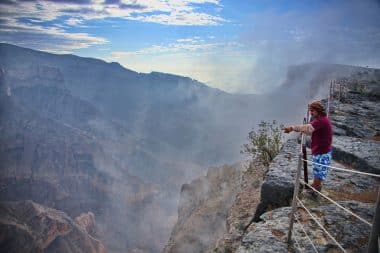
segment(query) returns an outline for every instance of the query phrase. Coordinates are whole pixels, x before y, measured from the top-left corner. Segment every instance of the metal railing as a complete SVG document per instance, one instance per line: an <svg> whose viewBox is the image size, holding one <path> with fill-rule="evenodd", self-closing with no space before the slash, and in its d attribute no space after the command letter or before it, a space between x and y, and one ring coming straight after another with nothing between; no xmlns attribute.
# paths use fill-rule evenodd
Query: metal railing
<svg viewBox="0 0 380 253"><path fill-rule="evenodd" d="M367 252L370 253L375 252L379 250L378 239L379 235L380 217L380 188L378 188L377 200L375 208L375 212L373 222L372 224L368 221L351 211L316 189L308 183L307 178L301 181L301 176L302 163L307 163L325 166L333 170L342 171L344 172L380 178L380 175L342 168L321 164L305 159L305 150L301 148L305 145L305 137L303 133L301 133L301 146L300 152L298 155L298 162L295 181L289 224L289 229L287 239L288 244L292 244L292 235L294 235L293 227L295 222L299 223L303 232L306 236L314 251L318 252L317 248L307 233L303 225L296 216L296 212L298 208L302 208L320 228L337 246L342 252L347 252L343 247L319 221L305 205L298 196L300 192L299 189L301 185L312 190L316 194L327 200L345 212L356 218L365 224L371 227L371 231L367 248ZM336 83L335 81L330 83L329 93L327 103L327 115L330 109L331 99L334 93ZM293 236L297 249L302 252L299 242L295 236ZM342 95L342 88L339 88L339 100Z"/></svg>
<svg viewBox="0 0 380 253"><path fill-rule="evenodd" d="M288 237L288 243L291 243L293 232L292 232L295 221L301 224L303 232L307 235L306 231L303 226L298 220L295 215L298 208L300 207L308 213L308 214L322 230L338 247L342 252L347 252L343 247L328 231L312 214L311 212L300 199L298 196L299 192L300 185L306 186L310 189L315 193L327 200L342 210L356 218L365 224L372 228L371 234L368 247L368 253L376 251L370 250L370 243L373 241L377 242L378 230L378 226L379 221L375 221L376 217L379 216L378 211L376 211L375 216L373 223L371 223L335 201L329 197L322 193L316 189L311 185L302 180L300 176L301 175L302 163L303 159L302 158L302 152L299 153L298 160L298 164L295 183L290 219ZM380 175L376 174L368 173L364 173L359 171L344 169L326 165L322 165L329 168L343 171L348 172L370 176L379 178ZM312 241L309 236L307 236L310 243L315 251L318 252L315 245ZM376 208L379 209L379 202L380 190L378 190L378 197L376 205ZM314 163L310 161L306 160L308 163ZM298 241L296 245L299 245Z"/></svg>

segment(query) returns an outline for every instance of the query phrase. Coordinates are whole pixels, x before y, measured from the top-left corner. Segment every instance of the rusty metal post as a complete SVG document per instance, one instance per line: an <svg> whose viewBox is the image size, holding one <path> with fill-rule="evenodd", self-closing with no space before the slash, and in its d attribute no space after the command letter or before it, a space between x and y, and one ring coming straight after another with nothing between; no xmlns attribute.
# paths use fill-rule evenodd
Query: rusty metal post
<svg viewBox="0 0 380 253"><path fill-rule="evenodd" d="M304 180L308 185L308 175L307 160L306 162L307 158L306 141L306 137L304 134L302 140L301 138L302 152L303 162L304 176ZM307 124L307 121L305 117L304 120L304 124ZM306 186L305 184L305 188L308 188L307 184Z"/></svg>

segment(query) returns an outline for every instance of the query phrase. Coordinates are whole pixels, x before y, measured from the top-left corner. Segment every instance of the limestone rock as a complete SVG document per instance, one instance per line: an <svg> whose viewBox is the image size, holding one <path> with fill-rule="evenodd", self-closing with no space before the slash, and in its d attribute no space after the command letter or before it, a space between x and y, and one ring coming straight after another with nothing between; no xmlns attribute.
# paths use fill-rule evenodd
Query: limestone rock
<svg viewBox="0 0 380 253"><path fill-rule="evenodd" d="M95 215L91 212L87 212L89 213L83 213L79 216L75 218L75 222L84 230L89 234L92 235L94 235L96 231L95 222Z"/></svg>
<svg viewBox="0 0 380 253"><path fill-rule="evenodd" d="M379 141L364 139L350 137L344 136L334 136L334 140L333 147L334 147L333 154L334 159L343 162L341 163L349 164L353 167L361 171L373 173L380 174L380 158L379 153L380 147L380 143Z"/></svg>
<svg viewBox="0 0 380 253"><path fill-rule="evenodd" d="M288 234L290 207L283 207L266 213L261 216L262 222L252 224L249 231L243 239L240 246L236 252L241 253L288 252L293 249L296 252L315 252L302 229L306 231L319 252L329 252L332 250L338 250L333 241L323 232L303 209L299 208L296 216L300 223L294 222L293 244L290 248L287 244L287 234ZM366 224L356 219L352 219L349 215L340 209L333 205L326 205L320 206L319 201L313 202L309 201L311 212L334 237L338 238L338 242L349 252L366 252L365 246L368 241L370 231L370 227ZM344 201L339 203L365 219L372 222L374 205L353 201Z"/></svg>
<svg viewBox="0 0 380 253"><path fill-rule="evenodd" d="M294 180L298 163L298 153L300 145L297 143L296 139L289 139L284 145L282 149L270 165L264 179L261 189L261 199L259 207L256 209L255 220L258 221L260 215L270 209L289 205L293 196Z"/></svg>

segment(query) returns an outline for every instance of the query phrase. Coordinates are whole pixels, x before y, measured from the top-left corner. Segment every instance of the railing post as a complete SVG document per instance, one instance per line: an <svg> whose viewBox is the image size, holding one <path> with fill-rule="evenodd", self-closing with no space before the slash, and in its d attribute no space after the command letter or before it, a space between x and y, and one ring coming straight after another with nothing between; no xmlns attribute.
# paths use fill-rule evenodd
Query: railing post
<svg viewBox="0 0 380 253"><path fill-rule="evenodd" d="M308 175L307 160L306 162L307 158L306 141L306 137L305 135L301 135L304 137L301 139L302 151L303 162L304 176L304 180L308 185ZM304 124L307 124L307 120L308 119L304 118ZM308 188L307 184L306 186L305 184L305 188Z"/></svg>
<svg viewBox="0 0 380 253"><path fill-rule="evenodd" d="M292 208L290 218L288 235L287 240L288 244L290 244L291 240L292 231L294 222L294 215L296 211L297 207L297 198L299 189L300 181L300 175L302 164L302 152L300 152L298 156L298 164L296 174L296 178L295 182L294 189L292 204Z"/></svg>
<svg viewBox="0 0 380 253"><path fill-rule="evenodd" d="M380 228L380 188L379 186L377 199L376 203L374 217L372 226L372 230L371 232L367 250L368 253L379 252L380 252L379 236Z"/></svg>

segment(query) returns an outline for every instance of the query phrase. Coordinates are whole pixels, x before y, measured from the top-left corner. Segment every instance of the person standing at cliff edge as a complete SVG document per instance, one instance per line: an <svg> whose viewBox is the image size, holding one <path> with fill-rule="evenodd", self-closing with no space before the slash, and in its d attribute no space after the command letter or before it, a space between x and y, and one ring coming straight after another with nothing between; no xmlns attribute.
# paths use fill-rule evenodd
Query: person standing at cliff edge
<svg viewBox="0 0 380 253"><path fill-rule="evenodd" d="M309 104L309 109L312 119L311 123L303 125L296 125L283 128L284 133L289 133L293 131L302 132L309 135L311 134L311 147L313 167L313 177L314 177L312 185L316 190L320 191L322 187L322 182L326 179L328 171L328 167L330 163L332 156L332 126L330 121L326 114L325 110L322 104L318 101Z"/></svg>

